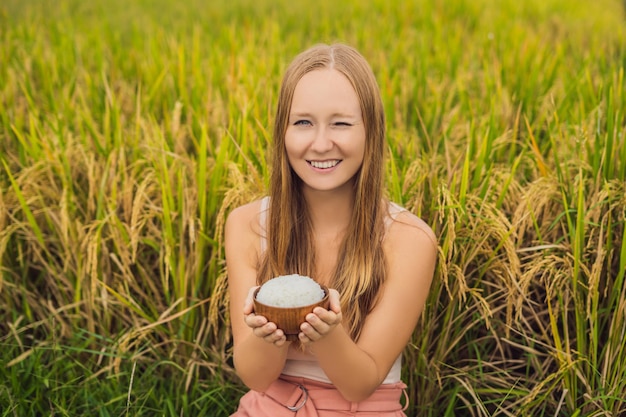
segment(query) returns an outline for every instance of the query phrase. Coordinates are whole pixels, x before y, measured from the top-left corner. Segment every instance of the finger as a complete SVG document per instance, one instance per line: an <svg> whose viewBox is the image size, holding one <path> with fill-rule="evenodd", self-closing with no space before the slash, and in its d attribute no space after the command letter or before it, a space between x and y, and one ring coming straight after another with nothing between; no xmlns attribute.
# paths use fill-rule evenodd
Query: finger
<svg viewBox="0 0 626 417"><path fill-rule="evenodd" d="M281 346L285 343L286 339L284 332L280 329L276 329L276 330L264 338L266 342L274 344L277 346Z"/></svg>
<svg viewBox="0 0 626 417"><path fill-rule="evenodd" d="M339 293L337 290L333 289L329 289L329 309L337 314L341 313L340 297Z"/></svg>
<svg viewBox="0 0 626 417"><path fill-rule="evenodd" d="M253 333L258 337L263 338L265 339L277 330L276 324L272 322L268 322L264 324L264 325L256 327L253 328Z"/></svg>
<svg viewBox="0 0 626 417"><path fill-rule="evenodd" d="M312 343L313 342L304 332L300 332L298 335L299 340L301 344L301 345L305 346Z"/></svg>
<svg viewBox="0 0 626 417"><path fill-rule="evenodd" d="M313 314L318 316L320 320L324 322L330 326L335 326L341 322L341 313L338 314L331 310L326 310L320 307L316 307L313 311ZM312 322L313 324L316 322Z"/></svg>
<svg viewBox="0 0 626 417"><path fill-rule="evenodd" d="M313 330L321 335L327 334L331 328L332 320L329 325L329 323L322 319L319 315L310 313L306 317L306 323L313 327ZM333 316L335 315L331 313Z"/></svg>
<svg viewBox="0 0 626 417"><path fill-rule="evenodd" d="M287 342L286 337L281 329L274 329L276 330L262 337L264 341L268 343L273 344L277 347L283 346ZM268 330L275 327L274 326L270 327L264 326L264 330Z"/></svg>
<svg viewBox="0 0 626 417"><path fill-rule="evenodd" d="M274 344L275 346L280 347L284 345L287 341L286 337L284 334L274 342Z"/></svg>
<svg viewBox="0 0 626 417"><path fill-rule="evenodd" d="M253 312L254 310L254 302L253 304L254 291L259 287L257 286L253 286L255 287L251 287L248 293L244 302L243 311L244 309L244 314L249 314Z"/></svg>
<svg viewBox="0 0 626 417"><path fill-rule="evenodd" d="M323 333L321 333L313 326L308 322L306 322L301 325L300 329L302 334L312 342L313 342L317 341L321 339L323 335Z"/></svg>
<svg viewBox="0 0 626 417"><path fill-rule="evenodd" d="M265 316L254 314L256 313L252 313L250 314L244 315L244 322L250 327L259 327L269 322L267 318Z"/></svg>

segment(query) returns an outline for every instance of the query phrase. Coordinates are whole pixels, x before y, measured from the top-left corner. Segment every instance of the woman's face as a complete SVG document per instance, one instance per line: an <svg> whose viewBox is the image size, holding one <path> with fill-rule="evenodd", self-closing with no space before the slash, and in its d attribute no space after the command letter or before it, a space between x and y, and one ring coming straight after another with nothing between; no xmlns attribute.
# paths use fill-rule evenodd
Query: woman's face
<svg viewBox="0 0 626 417"><path fill-rule="evenodd" d="M320 69L305 74L297 84L294 93L285 138L285 146L289 162L292 168L303 182L306 192L315 191L327 191L352 190L352 182L363 162L365 146L365 129L358 97L350 82L343 74L333 69Z"/></svg>

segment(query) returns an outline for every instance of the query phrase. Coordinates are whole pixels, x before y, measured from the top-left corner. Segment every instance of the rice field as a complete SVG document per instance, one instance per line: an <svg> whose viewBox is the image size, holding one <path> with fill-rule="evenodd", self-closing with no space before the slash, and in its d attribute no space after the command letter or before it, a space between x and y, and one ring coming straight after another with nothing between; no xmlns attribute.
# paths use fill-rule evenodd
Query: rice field
<svg viewBox="0 0 626 417"><path fill-rule="evenodd" d="M403 378L409 385L408 416L626 416L626 83L626 3L618 0L512 0L320 1L314 2L231 0L227 2L144 0L4 0L0 6L0 416L52 415L57 416L228 416L245 390L232 370L227 293L222 241L223 224L229 209L265 194L270 163L267 152L280 77L290 58L313 43L341 41L357 47L371 63L381 88L388 121L387 195L426 220L439 236L439 261L427 308L404 355Z"/></svg>

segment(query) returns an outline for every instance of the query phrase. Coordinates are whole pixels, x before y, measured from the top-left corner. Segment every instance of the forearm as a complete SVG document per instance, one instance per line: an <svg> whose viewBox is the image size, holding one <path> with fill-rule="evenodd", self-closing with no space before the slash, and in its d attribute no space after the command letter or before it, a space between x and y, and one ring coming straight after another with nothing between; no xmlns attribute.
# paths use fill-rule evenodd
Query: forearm
<svg viewBox="0 0 626 417"><path fill-rule="evenodd" d="M331 334L311 345L311 350L318 360L320 365L333 384L347 400L357 402L368 398L379 386L382 380L378 366L373 358L355 344L343 328L339 325Z"/></svg>
<svg viewBox="0 0 626 417"><path fill-rule="evenodd" d="M248 336L235 346L233 354L234 365L238 375L248 388L258 391L265 391L273 381L277 379L281 373L284 367L290 342L285 343L283 346L277 347L276 345L268 343L250 333Z"/></svg>

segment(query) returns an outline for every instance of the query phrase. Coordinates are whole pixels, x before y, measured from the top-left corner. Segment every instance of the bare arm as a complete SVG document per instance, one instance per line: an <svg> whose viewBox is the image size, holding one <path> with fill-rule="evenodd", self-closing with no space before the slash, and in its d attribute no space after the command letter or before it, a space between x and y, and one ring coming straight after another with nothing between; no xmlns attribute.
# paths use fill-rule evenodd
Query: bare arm
<svg viewBox="0 0 626 417"><path fill-rule="evenodd" d="M258 221L259 203L255 202L235 209L228 217L225 229L225 246L230 298L230 312L234 346L233 357L237 374L250 389L264 391L280 374L284 366L290 342L286 342L283 332L262 316L257 316L253 313L252 298L252 290L256 283L257 266L259 254L259 226Z"/></svg>
<svg viewBox="0 0 626 417"><path fill-rule="evenodd" d="M308 324L303 324L301 339L308 345L329 378L346 399L353 401L360 401L367 398L383 381L397 357L401 354L409 340L423 309L432 281L436 260L437 248L432 231L420 220L408 213L403 213L391 227L385 241L385 251L388 262L388 277L383 289L382 297L374 309L367 318L360 337L356 344L352 341L343 326L336 325L339 318L331 305L330 311L320 309L307 317Z"/></svg>

